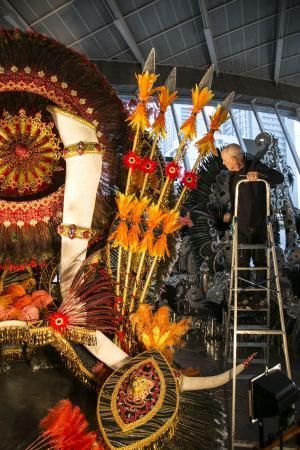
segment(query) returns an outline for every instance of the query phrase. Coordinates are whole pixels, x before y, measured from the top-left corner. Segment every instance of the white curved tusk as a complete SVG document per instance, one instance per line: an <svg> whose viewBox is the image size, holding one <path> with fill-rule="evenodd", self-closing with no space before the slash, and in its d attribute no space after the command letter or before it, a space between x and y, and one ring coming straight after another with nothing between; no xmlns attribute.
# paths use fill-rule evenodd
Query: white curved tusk
<svg viewBox="0 0 300 450"><path fill-rule="evenodd" d="M112 369L115 370L119 369L125 362L129 356L101 332L97 330L96 333L97 340L97 344L93 346L85 346L95 357Z"/></svg>
<svg viewBox="0 0 300 450"><path fill-rule="evenodd" d="M181 391L199 390L216 388L225 384L231 380L233 376L233 368L232 368L220 374L215 376L203 377L191 377L183 376L183 381L181 385ZM250 356L242 363L236 366L236 375L239 375L250 363L255 356L257 354L255 353Z"/></svg>
<svg viewBox="0 0 300 450"><path fill-rule="evenodd" d="M94 153L83 154L66 158L66 175L64 196L63 219L63 223L69 225L75 224L80 227L87 228L91 227L95 204L96 196L102 170L102 155ZM47 108L52 115L61 138L65 147L81 142L84 143L98 143L95 127L88 122L56 107L51 106ZM60 284L62 296L64 297L71 285L75 275L83 261L85 260L88 243L88 239L70 239L62 235L61 248L61 277Z"/></svg>

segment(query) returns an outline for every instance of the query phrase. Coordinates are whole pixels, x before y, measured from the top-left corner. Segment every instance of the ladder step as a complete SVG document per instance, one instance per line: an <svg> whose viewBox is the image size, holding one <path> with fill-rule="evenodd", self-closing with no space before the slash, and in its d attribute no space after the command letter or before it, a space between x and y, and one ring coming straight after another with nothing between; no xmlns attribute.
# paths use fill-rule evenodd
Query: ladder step
<svg viewBox="0 0 300 450"><path fill-rule="evenodd" d="M252 449L259 444L256 442L247 441L239 440L235 440L233 444L233 447L249 448Z"/></svg>
<svg viewBox="0 0 300 450"><path fill-rule="evenodd" d="M249 305L248 305L244 307L243 306L239 306L237 307L237 311L242 312L267 312L268 310L268 308L262 307L264 308L256 307L252 307ZM230 309L232 311L234 311L234 306L231 306Z"/></svg>
<svg viewBox="0 0 300 450"><path fill-rule="evenodd" d="M280 330L271 330L258 328L250 329L242 328L244 329L238 329L236 333L239 335L245 334L260 335L279 335L283 336L284 334L284 332Z"/></svg>
<svg viewBox="0 0 300 450"><path fill-rule="evenodd" d="M267 348L267 344L263 342L237 342L237 347L242 348ZM230 347L234 346L233 345L233 342L229 342L228 345Z"/></svg>
<svg viewBox="0 0 300 450"><path fill-rule="evenodd" d="M256 291L268 291L269 289L267 287L263 288L256 288L252 287L254 288L236 288L238 289L232 288L231 291L234 291L243 292Z"/></svg>
<svg viewBox="0 0 300 450"><path fill-rule="evenodd" d="M236 267L236 270L241 271L253 271L266 270L270 269L267 267ZM235 268L231 269L234 270L234 269Z"/></svg>
<svg viewBox="0 0 300 450"><path fill-rule="evenodd" d="M238 243L237 248L242 250L243 249L268 249L269 247L268 245L262 244L239 244Z"/></svg>

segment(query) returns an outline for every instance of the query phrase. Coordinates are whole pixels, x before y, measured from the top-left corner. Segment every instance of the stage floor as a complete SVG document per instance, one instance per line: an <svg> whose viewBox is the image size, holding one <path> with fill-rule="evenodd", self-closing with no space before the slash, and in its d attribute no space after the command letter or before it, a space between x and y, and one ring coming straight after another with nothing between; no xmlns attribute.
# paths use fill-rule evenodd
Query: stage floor
<svg viewBox="0 0 300 450"><path fill-rule="evenodd" d="M54 406L59 400L67 398L80 407L86 415L92 429L97 430L96 413L97 394L83 386L66 369L57 367L57 360L51 361L41 361L35 358L30 363L24 362L9 362L10 367L0 373L0 450L23 450L37 437L39 420L47 414L48 409ZM175 438L166 445L163 449L190 450L219 450L228 448L228 437L230 433L231 409L231 382L225 386L209 391L203 391L186 394L182 397L182 414ZM206 340L195 331L188 334L186 347L175 354L175 362L182 367L192 367L199 370L203 376L216 374L224 371L224 353L223 344L205 341ZM258 425L249 423L248 414L248 384L246 380L238 381L237 404L237 438L245 440L258 441ZM300 386L300 365L295 355L291 355L294 381ZM277 427L276 421L270 419L267 424L267 432L276 431ZM273 353L271 367L280 361L280 355ZM253 371L254 366L247 369L248 372ZM257 371L263 372L262 365ZM194 428L194 437L191 433Z"/></svg>

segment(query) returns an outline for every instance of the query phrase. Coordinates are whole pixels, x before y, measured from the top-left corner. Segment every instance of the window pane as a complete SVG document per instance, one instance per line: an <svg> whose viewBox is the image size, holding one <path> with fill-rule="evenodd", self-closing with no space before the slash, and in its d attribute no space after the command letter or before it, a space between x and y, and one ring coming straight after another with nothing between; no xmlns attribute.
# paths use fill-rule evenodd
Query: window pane
<svg viewBox="0 0 300 450"><path fill-rule="evenodd" d="M177 133L174 121L172 112L171 107L168 107L168 108L165 115L167 135L165 139L162 139L159 146L161 150L163 155L165 158L172 157L173 157L179 144Z"/></svg>
<svg viewBox="0 0 300 450"><path fill-rule="evenodd" d="M287 154L286 152L287 165L290 166L294 174L294 187L290 189L290 193L294 206L300 209L300 176L292 154L288 146L287 147ZM299 159L300 157L300 122L296 120L284 117L283 118L284 122L291 139L294 143Z"/></svg>
<svg viewBox="0 0 300 450"><path fill-rule="evenodd" d="M286 157L288 149L288 145L285 138L284 133L282 129L279 121L275 113L259 111L258 113L263 124L264 129L265 131L270 133L275 136L278 140L278 144L283 158L286 162Z"/></svg>
<svg viewBox="0 0 300 450"><path fill-rule="evenodd" d="M236 123L241 135L245 139L254 139L261 132L258 125L254 114L252 110L248 109L232 108L231 111L234 116Z"/></svg>

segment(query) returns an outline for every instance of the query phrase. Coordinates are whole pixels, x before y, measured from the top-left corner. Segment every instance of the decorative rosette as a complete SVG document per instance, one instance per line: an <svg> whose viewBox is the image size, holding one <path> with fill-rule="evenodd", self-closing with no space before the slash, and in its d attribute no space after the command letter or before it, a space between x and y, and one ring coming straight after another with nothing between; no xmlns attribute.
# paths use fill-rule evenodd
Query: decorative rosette
<svg viewBox="0 0 300 450"><path fill-rule="evenodd" d="M53 172L58 169L58 161L61 156L60 142L53 131L54 123L44 123L41 118L41 114L37 113L34 117L26 115L25 110L20 110L19 115L11 116L8 112L4 112L4 116L0 121L0 190L6 194L15 195L24 195L34 193L44 189L51 183Z"/></svg>
<svg viewBox="0 0 300 450"><path fill-rule="evenodd" d="M198 178L196 172L186 171L182 180L183 185L190 189L195 189L197 188L197 184Z"/></svg>
<svg viewBox="0 0 300 450"><path fill-rule="evenodd" d="M166 173L170 180L175 180L178 176L180 171L180 167L177 163L173 161L173 162L167 164L165 169Z"/></svg>

